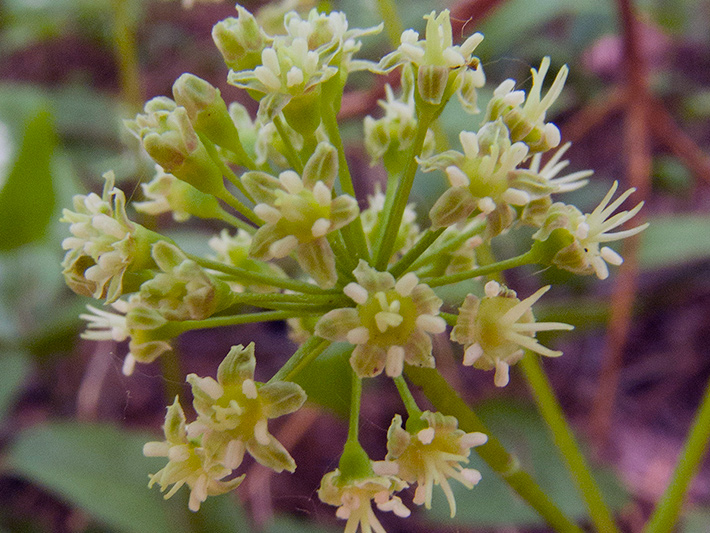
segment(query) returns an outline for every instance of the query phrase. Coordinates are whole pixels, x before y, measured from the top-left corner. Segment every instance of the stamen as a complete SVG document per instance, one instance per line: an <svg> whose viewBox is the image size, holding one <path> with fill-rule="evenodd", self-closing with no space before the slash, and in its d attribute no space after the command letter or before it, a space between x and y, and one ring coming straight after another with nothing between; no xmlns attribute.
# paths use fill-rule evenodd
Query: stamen
<svg viewBox="0 0 710 533"><path fill-rule="evenodd" d="M361 305L365 304L368 300L369 295L367 290L360 285L354 282L350 282L343 289L343 293L350 298L357 304Z"/></svg>
<svg viewBox="0 0 710 533"><path fill-rule="evenodd" d="M300 177L296 172L291 170L287 170L280 173L278 177L279 181L286 191L292 194L298 194L303 188L303 183Z"/></svg>
<svg viewBox="0 0 710 533"><path fill-rule="evenodd" d="M464 353L463 364L465 366L472 366L484 353L482 348L479 343L474 343L467 348Z"/></svg>
<svg viewBox="0 0 710 533"><path fill-rule="evenodd" d="M245 379L242 384L242 391L245 396L249 399L253 399L257 398L257 388L255 382L251 379Z"/></svg>
<svg viewBox="0 0 710 533"><path fill-rule="evenodd" d="M413 272L409 272L403 276L396 282L395 286L395 290L403 297L409 296L418 283L418 277Z"/></svg>

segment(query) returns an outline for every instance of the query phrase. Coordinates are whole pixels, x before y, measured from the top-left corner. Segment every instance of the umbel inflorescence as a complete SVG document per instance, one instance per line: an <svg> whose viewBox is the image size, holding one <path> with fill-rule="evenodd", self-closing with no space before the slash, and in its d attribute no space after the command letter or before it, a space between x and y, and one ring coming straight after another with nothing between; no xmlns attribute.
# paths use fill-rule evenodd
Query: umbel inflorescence
<svg viewBox="0 0 710 533"><path fill-rule="evenodd" d="M287 320L299 348L267 384L254 381L254 369L260 354L254 344L234 346L211 378L188 375L196 418L189 423L177 399L167 410L164 441L145 444L145 455L166 457L166 466L149 478L171 497L183 484L190 488L189 508L196 511L207 497L233 490L245 476L236 474L246 454L278 472L297 468L292 456L269 431L268 420L296 411L306 400L306 392L293 380L329 346L338 342L353 368L350 431L337 469L324 475L318 496L347 522L346 531L384 531L372 507L406 517L411 512L399 495L409 486L414 492L404 500L430 508L435 484L444 491L453 516L456 509L450 479L472 489L481 475L469 465L469 450L486 442L485 434L463 432L453 416L419 409L402 374L409 366L436 367L432 338L445 335L462 347L462 365L495 372L494 383L501 388L509 382L509 370L527 351L553 358L562 354L537 342L537 331L572 329L568 324L536 321L532 309L550 287L523 296L492 279L479 294L461 294L457 306L444 307L436 288L526 264L550 266L603 279L623 259L605 244L638 233L647 225L616 231L642 208L618 211L632 190L615 197L617 183L590 214L557 200L559 194L584 186L591 171L564 174L566 145L560 146L560 132L545 116L564 86L568 67L560 68L546 92L542 87L551 65L547 57L532 72L532 86L525 92L508 79L495 88L477 129L459 132L459 146L437 152L430 128L453 97L466 113L480 114L477 93L486 79L475 49L484 37L477 33L454 45L448 10L427 15L425 36L407 29L398 48L375 63L357 58L362 41L382 28L352 29L343 13L284 13L281 24L266 24L239 5L236 15L214 26L213 38L230 70L227 80L260 103L254 118L237 102L227 105L216 88L194 75L184 74L174 83L173 98L154 97L135 118L126 122L156 166L155 179L143 185L144 201L132 203L137 211L151 215L170 212L178 223L194 217L219 220L228 228L208 240L212 256L193 256L167 237L141 226L127 216L125 196L107 172L103 193L75 197L73 209L63 211L72 235L65 240L64 276L74 292L104 301L112 311L88 306L86 339L129 341L124 374L171 351L175 338L185 331L252 322ZM398 90L387 85L380 118L364 118L364 145L374 165L382 163L389 174L385 191L357 201L336 118L349 74L358 70L381 76L396 69L401 72ZM386 458L374 462L358 443L358 417L363 378L393 379L402 397L408 418L396 415L389 430ZM417 169L450 185L433 205L423 229L408 201ZM535 228L526 254L497 263L490 259L490 241L524 226Z"/></svg>

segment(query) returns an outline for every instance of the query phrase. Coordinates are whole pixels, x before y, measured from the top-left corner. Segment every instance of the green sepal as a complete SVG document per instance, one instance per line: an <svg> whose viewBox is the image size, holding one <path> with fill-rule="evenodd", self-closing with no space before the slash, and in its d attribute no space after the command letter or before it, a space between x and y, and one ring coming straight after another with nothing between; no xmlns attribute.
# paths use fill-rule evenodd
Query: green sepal
<svg viewBox="0 0 710 533"><path fill-rule="evenodd" d="M316 150L305 165L302 177L304 187L312 190L317 181L321 181L331 190L338 173L338 156L337 151L329 142L322 142L317 145Z"/></svg>
<svg viewBox="0 0 710 533"><path fill-rule="evenodd" d="M263 404L267 418L276 418L296 411L304 404L307 398L305 391L300 386L295 383L282 381L276 381L262 386L258 389L259 397L263 400Z"/></svg>
<svg viewBox="0 0 710 533"><path fill-rule="evenodd" d="M256 439L250 439L246 444L247 451L259 463L279 473L285 470L290 472L294 472L296 468L296 464L294 460L281 443L273 436L269 435L270 444L264 445L257 442Z"/></svg>
<svg viewBox="0 0 710 533"><path fill-rule="evenodd" d="M241 178L243 185L251 195L255 202L273 205L277 198L276 191L281 189L281 185L278 179L264 172L258 171L251 171L243 174Z"/></svg>
<svg viewBox="0 0 710 533"><path fill-rule="evenodd" d="M182 443L186 442L187 438L185 425L186 419L184 412L179 402L178 396L176 396L173 403L168 407L163 428L166 439L169 443Z"/></svg>
<svg viewBox="0 0 710 533"><path fill-rule="evenodd" d="M537 264L550 265L557 264L558 254L575 243L575 238L569 230L565 228L556 228L550 232L548 237L544 241L534 240L531 251L535 255Z"/></svg>
<svg viewBox="0 0 710 533"><path fill-rule="evenodd" d="M300 243L296 249L296 257L303 270L314 278L318 285L324 288L332 288L337 280L337 274L335 266L335 256L326 238L322 237L306 243Z"/></svg>
<svg viewBox="0 0 710 533"><path fill-rule="evenodd" d="M249 379L253 379L256 361L254 353L255 343L251 342L246 348L242 345L232 346L228 354L220 364L217 371L217 379L220 384L227 386L241 385L244 380Z"/></svg>

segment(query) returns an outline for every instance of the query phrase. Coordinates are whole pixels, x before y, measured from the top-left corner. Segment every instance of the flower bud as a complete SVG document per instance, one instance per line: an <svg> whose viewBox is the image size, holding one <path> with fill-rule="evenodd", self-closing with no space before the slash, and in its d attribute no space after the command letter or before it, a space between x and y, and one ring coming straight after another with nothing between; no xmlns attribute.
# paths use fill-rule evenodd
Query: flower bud
<svg viewBox="0 0 710 533"><path fill-rule="evenodd" d="M241 6L237 4L238 18L231 17L219 22L213 27L212 36L215 43L222 55L227 66L235 71L248 70L255 68L261 61L261 51L272 41L261 28L253 15Z"/></svg>
<svg viewBox="0 0 710 533"><path fill-rule="evenodd" d="M146 103L144 114L139 114L134 121L125 121L126 125L141 141L146 151L155 162L168 172L205 193L220 197L224 195L225 190L221 171L217 165L210 157L205 147L192 126L187 111L184 107L175 105L174 109L169 109L171 100L159 96Z"/></svg>
<svg viewBox="0 0 710 533"><path fill-rule="evenodd" d="M177 79L173 86L173 93L176 103L184 107L195 130L206 136L210 141L239 155L243 154L244 150L241 144L238 131L221 96L220 91L208 82L189 73L185 73Z"/></svg>

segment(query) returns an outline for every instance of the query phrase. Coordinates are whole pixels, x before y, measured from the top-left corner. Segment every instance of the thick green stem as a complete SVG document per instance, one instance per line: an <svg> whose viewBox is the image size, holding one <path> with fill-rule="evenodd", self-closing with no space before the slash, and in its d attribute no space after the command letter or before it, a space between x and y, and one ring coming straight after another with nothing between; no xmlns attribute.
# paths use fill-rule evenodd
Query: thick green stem
<svg viewBox="0 0 710 533"><path fill-rule="evenodd" d="M456 324L458 319L458 315L449 313L441 312L438 314L446 321L448 325L453 326L457 325Z"/></svg>
<svg viewBox="0 0 710 533"><path fill-rule="evenodd" d="M215 219L219 220L235 227L236 228L241 229L252 235L255 233L257 228L230 214L223 210L220 210L218 216L215 216Z"/></svg>
<svg viewBox="0 0 710 533"><path fill-rule="evenodd" d="M339 278L347 278L352 279L352 272L355 267L354 259L348 252L343 242L340 232L332 232L327 235L327 239L334 253L336 261L336 268L339 274Z"/></svg>
<svg viewBox="0 0 710 533"><path fill-rule="evenodd" d="M274 116L273 122L285 146L286 150L285 156L288 162L291 166L299 175L303 175L304 165L301 159L291 141L281 117L281 116Z"/></svg>
<svg viewBox="0 0 710 533"><path fill-rule="evenodd" d="M670 483L658 504L645 528L643 533L664 533L672 530L677 523L685 495L693 478L697 473L708 450L708 444L710 440L710 381L705 391L702 402L682 451Z"/></svg>
<svg viewBox="0 0 710 533"><path fill-rule="evenodd" d="M322 122L324 126L330 142L334 145L338 153L338 179L341 187L344 193L356 198L355 190L347 161L334 107L324 105L321 114ZM346 226L342 231L348 245L353 248L358 257L369 260L369 253L361 218L357 217L354 221Z"/></svg>
<svg viewBox="0 0 710 533"><path fill-rule="evenodd" d="M167 404L171 403L176 396L180 396L183 391L184 380L184 376L181 369L179 353L175 346L172 350L164 354L159 358L165 397Z"/></svg>
<svg viewBox="0 0 710 533"><path fill-rule="evenodd" d="M283 320L300 316L307 316L314 313L302 313L286 311L265 311L267 312L250 313L231 316L226 316L212 317L201 320L191 320L176 322L171 322L161 327L167 332L176 336L183 332L201 329L207 329L252 323Z"/></svg>
<svg viewBox="0 0 710 533"><path fill-rule="evenodd" d="M223 160L219 155L214 144L208 138L203 135L199 135L199 136L205 147L209 156L219 167L224 177L228 179L252 204L254 201L252 197L246 189L239 178Z"/></svg>
<svg viewBox="0 0 710 533"><path fill-rule="evenodd" d="M424 393L436 409L446 415L454 416L458 419L460 428L467 432L482 432L489 435L488 443L474 448L479 456L525 501L559 533L582 533L581 529L570 520L547 496L528 473L522 470L517 459L508 452L477 416L458 395L436 369L429 369L409 366L406 370L407 376L413 384L421 388Z"/></svg>
<svg viewBox="0 0 710 533"><path fill-rule="evenodd" d="M486 223L482 221L477 221L468 225L461 233L454 238L450 238L442 245L428 250L415 260L411 266L411 270L415 270L423 266L428 262L432 260L432 256L443 254L454 251L463 245L464 242L481 232L485 229Z"/></svg>
<svg viewBox="0 0 710 533"><path fill-rule="evenodd" d="M232 295L233 303L247 304L257 306L273 303L314 304L327 305L331 305L335 307L347 305L349 300L346 296L334 294L293 294L271 293L238 293Z"/></svg>
<svg viewBox="0 0 710 533"><path fill-rule="evenodd" d="M291 357L268 382L281 381L293 381L296 377L303 369L320 355L331 343L330 341L323 339L319 337L313 336L298 348Z"/></svg>
<svg viewBox="0 0 710 533"><path fill-rule="evenodd" d="M396 278L405 273L414 262L437 240L440 235L444 232L445 228L440 228L435 230L428 229L420 238L416 244L394 265L388 271Z"/></svg>
<svg viewBox="0 0 710 533"><path fill-rule="evenodd" d="M135 29L132 20L130 0L112 0L113 14L113 40L115 55L118 66L122 101L134 111L140 110L144 104L140 82L140 73Z"/></svg>
<svg viewBox="0 0 710 533"><path fill-rule="evenodd" d="M249 283L263 284L283 289L287 289L308 294L332 294L339 293L339 291L327 291L313 284L272 275L254 272L192 254L187 254L188 257L203 267L228 274L240 282Z"/></svg>
<svg viewBox="0 0 710 533"><path fill-rule="evenodd" d="M447 285L459 282L480 276L487 275L516 267L535 263L538 255L530 251L518 256L465 272L432 278L424 279L421 281L432 287Z"/></svg>
<svg viewBox="0 0 710 533"><path fill-rule="evenodd" d="M539 411L552 434L553 440L559 451L586 505L593 523L599 533L614 533L619 531L615 523L612 515L604 501L600 490L591 473L584 457L565 418L564 414L547 377L535 354L527 352L520 364L525 377L531 390Z"/></svg>
<svg viewBox="0 0 710 533"><path fill-rule="evenodd" d="M428 128L430 124L436 115L436 111L429 111L423 110L418 120L417 129L407 166L397 186L392 209L384 212L386 218L384 234L375 254L376 261L374 266L378 270L385 270L392 255L394 246L411 190L418 165L416 159L421 153Z"/></svg>
<svg viewBox="0 0 710 533"><path fill-rule="evenodd" d="M421 416L422 412L418 406L403 376L401 375L393 379L407 412L408 416L413 418L417 418Z"/></svg>
<svg viewBox="0 0 710 533"><path fill-rule="evenodd" d="M362 387L362 380L351 368L351 397L349 421L348 438L348 442L358 442L359 432L359 417L361 401Z"/></svg>
<svg viewBox="0 0 710 533"><path fill-rule="evenodd" d="M400 45L400 38L403 31L403 26L397 12L397 9L394 0L377 0L377 6L384 24L387 35L390 42L395 49Z"/></svg>
<svg viewBox="0 0 710 533"><path fill-rule="evenodd" d="M220 199L246 218L256 226L262 226L264 223L259 217L254 214L254 212L235 197L225 188L223 188L223 192L217 197Z"/></svg>

